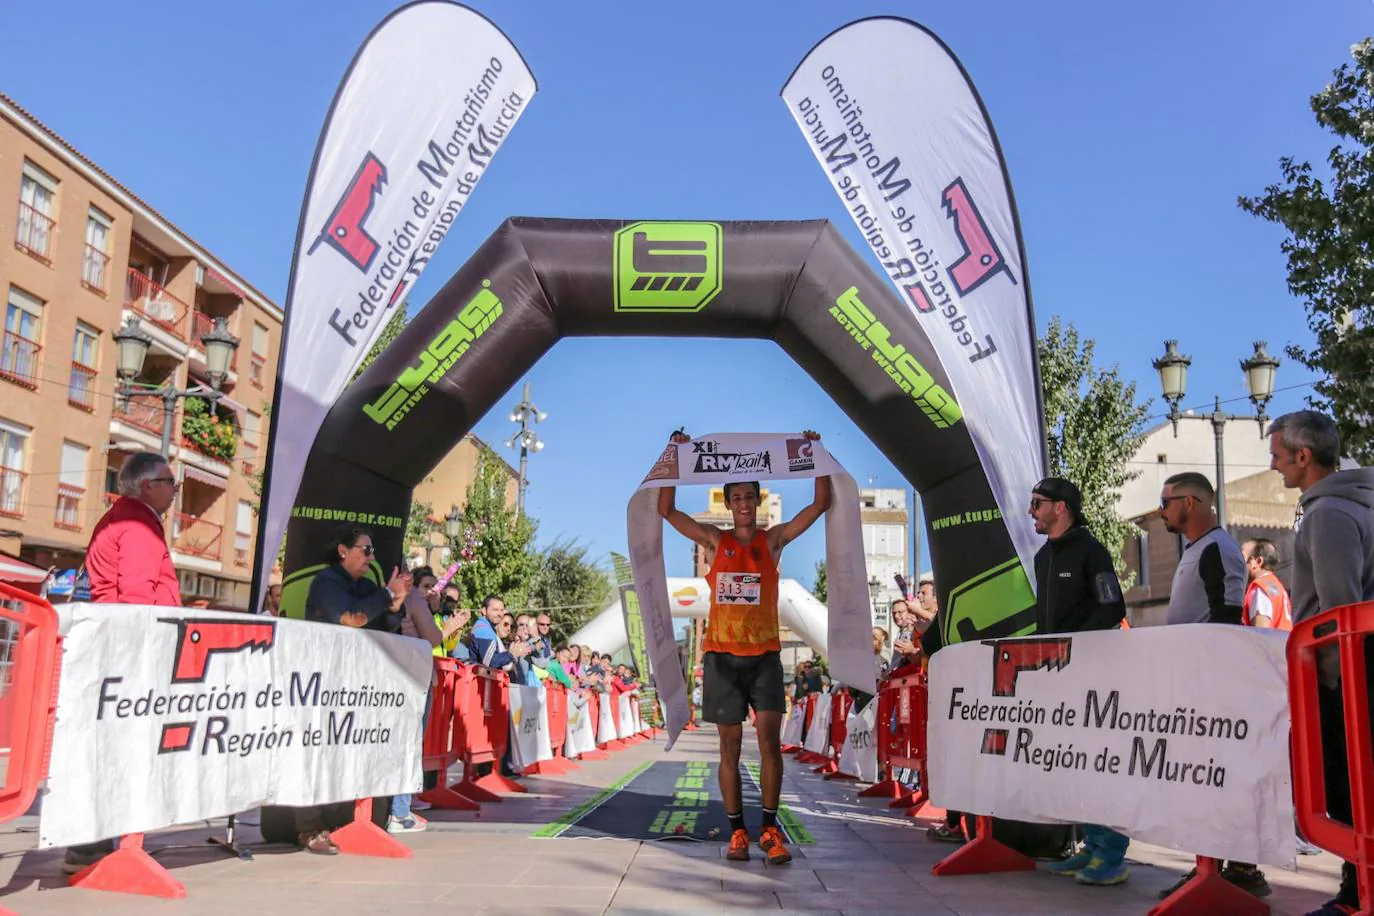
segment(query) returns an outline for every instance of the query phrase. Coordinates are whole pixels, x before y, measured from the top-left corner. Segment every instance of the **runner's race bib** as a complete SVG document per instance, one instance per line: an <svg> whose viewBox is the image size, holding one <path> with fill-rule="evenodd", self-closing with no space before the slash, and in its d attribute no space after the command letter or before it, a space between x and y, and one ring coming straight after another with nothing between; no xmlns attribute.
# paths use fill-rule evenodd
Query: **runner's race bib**
<svg viewBox="0 0 1374 916"><path fill-rule="evenodd" d="M716 579L716 604L721 605L759 605L761 597L761 576L755 573L719 572Z"/></svg>

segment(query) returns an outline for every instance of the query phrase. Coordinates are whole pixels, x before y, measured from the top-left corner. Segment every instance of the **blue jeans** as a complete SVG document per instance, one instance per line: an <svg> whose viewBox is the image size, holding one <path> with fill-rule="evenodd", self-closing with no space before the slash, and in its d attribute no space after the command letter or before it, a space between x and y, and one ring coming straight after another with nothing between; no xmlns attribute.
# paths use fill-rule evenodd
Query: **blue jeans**
<svg viewBox="0 0 1374 916"><path fill-rule="evenodd" d="M1120 864L1123 860L1130 841L1128 836L1102 826L1083 824L1084 848L1094 857L1110 865Z"/></svg>
<svg viewBox="0 0 1374 916"><path fill-rule="evenodd" d="M412 794L394 795L391 802L390 811L391 816L401 820L411 816L411 806ZM433 697L427 692L425 705L422 716L422 742L424 728L426 727Z"/></svg>

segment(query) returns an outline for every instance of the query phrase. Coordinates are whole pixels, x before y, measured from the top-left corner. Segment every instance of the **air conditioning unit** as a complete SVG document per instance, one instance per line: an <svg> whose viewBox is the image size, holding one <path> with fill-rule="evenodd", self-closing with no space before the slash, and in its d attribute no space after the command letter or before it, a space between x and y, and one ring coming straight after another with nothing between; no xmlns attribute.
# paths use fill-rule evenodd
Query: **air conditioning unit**
<svg viewBox="0 0 1374 916"><path fill-rule="evenodd" d="M154 299L149 298L145 304L145 311L152 319L166 321L174 321L177 317L178 307L176 303L168 300Z"/></svg>

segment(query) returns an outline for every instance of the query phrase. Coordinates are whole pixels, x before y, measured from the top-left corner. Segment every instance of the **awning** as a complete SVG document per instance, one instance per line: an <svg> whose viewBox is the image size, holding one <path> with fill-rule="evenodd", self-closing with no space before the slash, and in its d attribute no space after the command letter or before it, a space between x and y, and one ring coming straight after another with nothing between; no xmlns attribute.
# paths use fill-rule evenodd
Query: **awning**
<svg viewBox="0 0 1374 916"><path fill-rule="evenodd" d="M219 475L205 471L188 462L183 460L184 476L193 480L224 491L227 486L227 480Z"/></svg>
<svg viewBox="0 0 1374 916"><path fill-rule="evenodd" d="M0 581L15 583L29 584L42 583L47 577L47 571L15 558L5 555L0 555Z"/></svg>
<svg viewBox="0 0 1374 916"><path fill-rule="evenodd" d="M237 414L242 422L244 416L247 412L246 406L230 397L226 394L221 393L217 401L218 404L232 411Z"/></svg>

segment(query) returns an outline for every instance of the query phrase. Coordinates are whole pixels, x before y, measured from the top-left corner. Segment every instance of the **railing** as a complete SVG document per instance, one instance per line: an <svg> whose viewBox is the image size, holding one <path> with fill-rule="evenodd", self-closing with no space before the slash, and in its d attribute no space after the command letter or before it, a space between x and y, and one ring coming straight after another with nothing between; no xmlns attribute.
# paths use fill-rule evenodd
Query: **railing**
<svg viewBox="0 0 1374 916"><path fill-rule="evenodd" d="M89 411L93 411L95 406L95 381L98 371L73 360L71 368L68 397L70 405Z"/></svg>
<svg viewBox="0 0 1374 916"><path fill-rule="evenodd" d="M126 406L117 399L112 412L113 419L135 426L161 437L166 411L164 405L158 400L150 398L134 398Z"/></svg>
<svg viewBox="0 0 1374 916"><path fill-rule="evenodd" d="M80 501L85 492L85 488L77 487L72 485L59 483L57 487L57 502L54 521L55 527L70 531L80 531L82 527L80 520Z"/></svg>
<svg viewBox="0 0 1374 916"><path fill-rule="evenodd" d="M25 472L14 468L0 467L0 516L15 518L23 518L23 498L24 486L27 476Z"/></svg>
<svg viewBox="0 0 1374 916"><path fill-rule="evenodd" d="M187 339L187 316L190 311L188 306L161 286L134 268L129 268L127 273L125 305L132 310L183 341Z"/></svg>
<svg viewBox="0 0 1374 916"><path fill-rule="evenodd" d="M241 453L241 470L244 475L250 476L256 473L256 466L258 454L258 449L256 445L249 442L240 437L239 446Z"/></svg>
<svg viewBox="0 0 1374 916"><path fill-rule="evenodd" d="M209 333L213 330L215 317L208 314L196 308L192 313L192 326L191 341L192 345L203 352L205 348L201 340L202 336ZM237 371L237 348L231 354L230 367L231 371Z"/></svg>
<svg viewBox="0 0 1374 916"><path fill-rule="evenodd" d="M37 342L7 330L0 341L0 377L30 389L37 389L39 357L42 347Z"/></svg>
<svg viewBox="0 0 1374 916"><path fill-rule="evenodd" d="M252 385L260 389L264 387L265 357L253 354L250 361L250 381Z"/></svg>
<svg viewBox="0 0 1374 916"><path fill-rule="evenodd" d="M50 265L56 222L30 205L20 202L19 207L17 236L15 244L17 249L26 253L38 260Z"/></svg>
<svg viewBox="0 0 1374 916"><path fill-rule="evenodd" d="M184 554L211 559L219 559L221 538L223 531L223 526L206 520L199 516L178 512L174 517L172 539L175 549Z"/></svg>
<svg viewBox="0 0 1374 916"><path fill-rule="evenodd" d="M88 289L102 296L106 296L107 290L109 256L89 243L86 243L84 252L82 274L82 284Z"/></svg>

